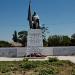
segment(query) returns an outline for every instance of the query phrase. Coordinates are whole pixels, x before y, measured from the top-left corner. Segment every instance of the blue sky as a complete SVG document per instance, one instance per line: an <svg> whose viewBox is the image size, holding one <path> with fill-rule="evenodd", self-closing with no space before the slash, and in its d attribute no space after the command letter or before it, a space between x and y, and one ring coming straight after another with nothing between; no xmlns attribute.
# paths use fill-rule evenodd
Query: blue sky
<svg viewBox="0 0 75 75"><path fill-rule="evenodd" d="M40 20L41 24L45 24L46 28L47 26L50 33L48 35L56 34L61 35L69 35L69 36L73 34L74 32L75 34L75 0L32 0L32 10L37 12L40 17ZM28 22L27 19L27 14L28 10L29 0L0 0L0 40L4 40L11 41L13 32L15 31L13 30L19 31L24 30L28 30L29 28Z"/></svg>

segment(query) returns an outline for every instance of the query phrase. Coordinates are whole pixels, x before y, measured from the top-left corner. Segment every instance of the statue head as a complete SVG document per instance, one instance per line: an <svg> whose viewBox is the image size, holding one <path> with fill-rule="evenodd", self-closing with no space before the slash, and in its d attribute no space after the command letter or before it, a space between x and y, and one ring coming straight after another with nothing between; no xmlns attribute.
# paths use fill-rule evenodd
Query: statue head
<svg viewBox="0 0 75 75"><path fill-rule="evenodd" d="M37 15L36 14L35 10L33 16Z"/></svg>

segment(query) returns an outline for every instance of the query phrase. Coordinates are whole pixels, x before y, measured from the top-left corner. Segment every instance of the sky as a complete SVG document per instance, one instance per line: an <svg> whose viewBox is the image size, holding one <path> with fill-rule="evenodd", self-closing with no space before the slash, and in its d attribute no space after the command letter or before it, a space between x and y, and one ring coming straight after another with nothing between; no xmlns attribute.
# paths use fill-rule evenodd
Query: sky
<svg viewBox="0 0 75 75"><path fill-rule="evenodd" d="M71 36L74 32L75 34L75 0L32 0L32 5L31 3L32 9L32 11L36 11L40 18L40 22L41 26L43 24L45 24L46 27L48 27L48 33L49 31L48 35L66 35ZM28 32L29 28L28 22L27 20L28 8L29 4L29 0L0 0L0 40L11 41L12 41L12 35L15 29L18 32L23 30L27 30Z"/></svg>

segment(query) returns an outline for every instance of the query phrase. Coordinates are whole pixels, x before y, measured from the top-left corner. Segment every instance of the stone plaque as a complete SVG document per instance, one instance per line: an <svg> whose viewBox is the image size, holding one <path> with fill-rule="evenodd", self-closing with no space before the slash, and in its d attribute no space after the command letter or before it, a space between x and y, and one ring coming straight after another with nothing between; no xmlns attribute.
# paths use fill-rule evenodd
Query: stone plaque
<svg viewBox="0 0 75 75"><path fill-rule="evenodd" d="M41 29L32 29L28 32L27 43L27 47L43 47L43 42L42 33Z"/></svg>

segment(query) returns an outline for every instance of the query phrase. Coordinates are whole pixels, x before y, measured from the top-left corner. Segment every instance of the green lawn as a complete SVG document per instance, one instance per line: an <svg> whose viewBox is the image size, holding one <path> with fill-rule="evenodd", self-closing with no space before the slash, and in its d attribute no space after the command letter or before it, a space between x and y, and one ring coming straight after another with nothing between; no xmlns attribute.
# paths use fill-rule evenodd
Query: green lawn
<svg viewBox="0 0 75 75"><path fill-rule="evenodd" d="M5 61L1 61L0 64L0 75L75 75L75 64L74 64L69 61L57 60L59 59L53 58L49 58L49 60L47 61L28 61L28 59L24 59L23 61L9 61L11 62Z"/></svg>

